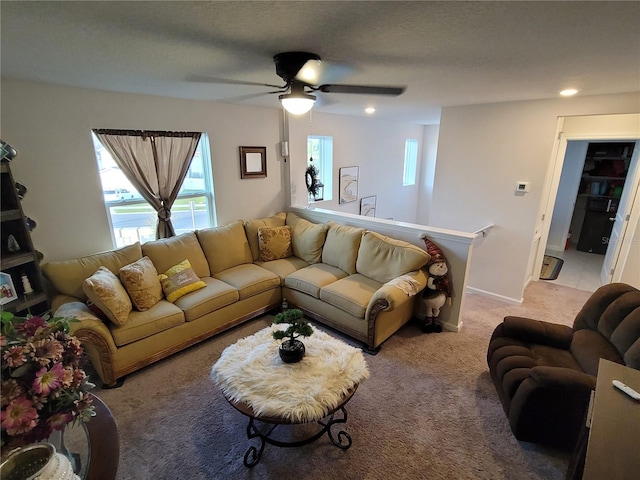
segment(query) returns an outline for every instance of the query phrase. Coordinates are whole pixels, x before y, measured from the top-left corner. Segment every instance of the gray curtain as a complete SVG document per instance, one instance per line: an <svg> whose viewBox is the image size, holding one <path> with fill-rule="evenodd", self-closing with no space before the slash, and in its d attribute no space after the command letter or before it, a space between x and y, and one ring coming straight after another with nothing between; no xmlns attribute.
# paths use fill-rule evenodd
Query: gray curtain
<svg viewBox="0 0 640 480"><path fill-rule="evenodd" d="M119 130L100 130L94 129L93 132L108 151L127 178L135 187L142 196L157 211L158 217L156 239L174 236L175 232L171 220L171 208L178 194L187 172L201 136L201 132L170 132Z"/></svg>

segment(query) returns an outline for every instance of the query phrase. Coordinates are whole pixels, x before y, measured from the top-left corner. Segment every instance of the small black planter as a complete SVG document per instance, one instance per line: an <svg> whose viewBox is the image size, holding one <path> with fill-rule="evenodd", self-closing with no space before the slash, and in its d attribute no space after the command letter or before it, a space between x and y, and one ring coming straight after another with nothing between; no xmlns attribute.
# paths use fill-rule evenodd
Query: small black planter
<svg viewBox="0 0 640 480"><path fill-rule="evenodd" d="M279 351L280 358L286 363L296 363L302 360L304 356L305 352L305 347L303 343L298 340L294 340L292 345L290 340L285 340L280 344Z"/></svg>

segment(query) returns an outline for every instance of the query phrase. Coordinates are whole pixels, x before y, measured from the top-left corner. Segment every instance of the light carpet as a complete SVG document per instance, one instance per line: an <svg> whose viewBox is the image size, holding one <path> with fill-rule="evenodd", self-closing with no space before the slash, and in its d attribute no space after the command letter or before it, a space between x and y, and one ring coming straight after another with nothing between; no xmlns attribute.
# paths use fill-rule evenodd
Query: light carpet
<svg viewBox="0 0 640 480"><path fill-rule="evenodd" d="M458 333L422 334L419 325L409 323L386 341L378 355L366 357L370 375L347 405L348 419L346 429L353 439L353 446L346 452L334 446L326 436L302 448L283 448L267 445L259 463L251 469L243 466L243 456L248 447L258 442L246 438L247 419L227 403L220 390L209 378L210 369L227 346L270 325L272 317L265 316L242 325L128 376L122 388L95 391L111 409L119 429L121 445L118 479L273 479L288 478L328 480L335 479L486 479L551 480L564 478L570 454L515 440L491 381L486 363L486 351L491 333L505 315L522 315L569 325L591 293L545 282L534 282L526 289L524 305L510 305L476 294L468 294L464 300L463 329ZM300 439L306 427L283 427L282 434L292 439Z"/></svg>

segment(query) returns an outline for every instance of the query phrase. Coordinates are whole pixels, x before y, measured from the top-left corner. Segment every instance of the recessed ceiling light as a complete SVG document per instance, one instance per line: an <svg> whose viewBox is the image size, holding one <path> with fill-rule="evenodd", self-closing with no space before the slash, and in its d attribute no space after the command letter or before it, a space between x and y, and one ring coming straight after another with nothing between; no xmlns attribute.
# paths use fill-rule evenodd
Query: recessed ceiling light
<svg viewBox="0 0 640 480"><path fill-rule="evenodd" d="M575 95L578 91L577 89L569 88L571 89L567 89L560 91L560 95L563 96L571 96Z"/></svg>
<svg viewBox="0 0 640 480"><path fill-rule="evenodd" d="M366 109L365 107L365 112L368 114L372 114L377 110L373 107L367 107Z"/></svg>

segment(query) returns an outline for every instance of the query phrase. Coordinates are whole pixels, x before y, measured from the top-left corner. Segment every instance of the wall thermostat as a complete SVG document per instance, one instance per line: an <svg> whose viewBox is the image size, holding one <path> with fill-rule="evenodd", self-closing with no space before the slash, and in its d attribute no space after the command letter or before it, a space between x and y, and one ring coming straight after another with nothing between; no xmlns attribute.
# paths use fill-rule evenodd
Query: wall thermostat
<svg viewBox="0 0 640 480"><path fill-rule="evenodd" d="M518 193L528 193L530 190L530 182L519 181L516 185L515 192Z"/></svg>

